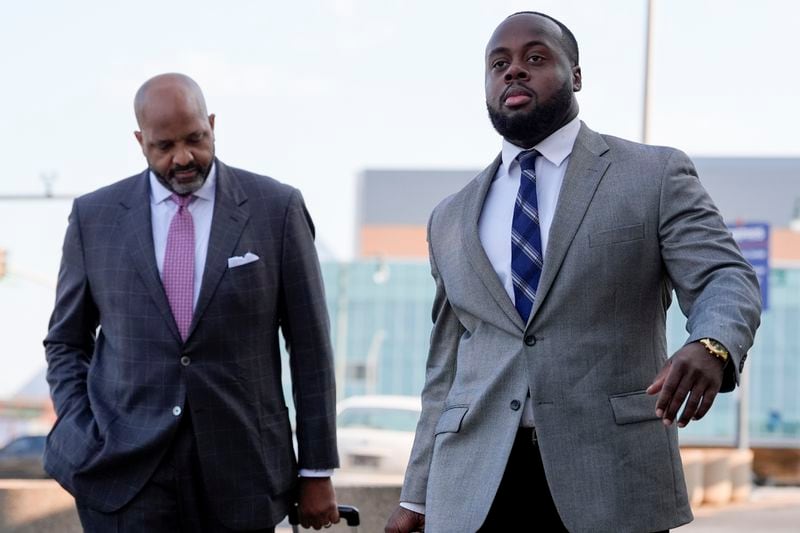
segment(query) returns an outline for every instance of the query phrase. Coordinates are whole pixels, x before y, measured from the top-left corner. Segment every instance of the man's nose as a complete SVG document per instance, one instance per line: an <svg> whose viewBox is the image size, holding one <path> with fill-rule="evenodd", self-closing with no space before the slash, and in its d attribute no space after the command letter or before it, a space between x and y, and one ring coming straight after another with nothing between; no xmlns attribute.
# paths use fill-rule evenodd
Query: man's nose
<svg viewBox="0 0 800 533"><path fill-rule="evenodd" d="M506 82L510 82L519 79L526 80L529 76L528 71L524 68L518 63L513 62L506 72L504 77Z"/></svg>
<svg viewBox="0 0 800 533"><path fill-rule="evenodd" d="M190 149L184 148L179 148L176 152L173 158L173 164L177 166L184 166L188 165L194 161L194 157Z"/></svg>

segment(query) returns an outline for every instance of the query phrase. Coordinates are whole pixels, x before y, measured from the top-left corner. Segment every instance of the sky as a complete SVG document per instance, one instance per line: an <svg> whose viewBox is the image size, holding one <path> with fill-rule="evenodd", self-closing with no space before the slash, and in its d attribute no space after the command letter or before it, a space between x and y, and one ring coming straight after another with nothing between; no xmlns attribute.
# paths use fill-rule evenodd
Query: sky
<svg viewBox="0 0 800 533"><path fill-rule="evenodd" d="M142 171L146 165L134 137L133 95L142 82L157 73L176 71L193 76L204 90L209 110L216 114L217 155L228 164L271 176L301 189L315 221L319 245L333 259L353 257L356 182L363 169L482 169L494 158L501 145L486 116L483 91L484 46L496 25L507 15L520 10L538 10L556 17L572 29L580 45L583 88L578 97L583 121L598 131L639 141L641 134L646 0L545 0L534 2L507 0L340 0L136 1L0 1L0 102L4 108L0 117L0 196L42 192L42 174L56 176L55 193L81 194ZM800 18L800 3L790 0L654 0L651 142L679 147L691 155L800 157L795 127L800 120L797 91L800 70L792 67L799 51L796 23ZM69 201L0 201L0 247L8 248L15 275L0 284L0 398L9 394L44 365L41 341L46 331Z"/></svg>

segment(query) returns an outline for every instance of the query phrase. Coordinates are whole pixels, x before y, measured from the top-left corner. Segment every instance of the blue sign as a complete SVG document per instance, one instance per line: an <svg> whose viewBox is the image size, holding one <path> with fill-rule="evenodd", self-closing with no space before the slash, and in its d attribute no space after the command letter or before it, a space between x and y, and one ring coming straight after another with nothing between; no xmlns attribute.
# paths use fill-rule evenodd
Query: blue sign
<svg viewBox="0 0 800 533"><path fill-rule="evenodd" d="M745 223L738 223L729 225L729 229L740 248L744 257L752 266L758 278L761 290L762 304L762 310L766 311L768 307L769 250L769 225L765 223L749 222Z"/></svg>

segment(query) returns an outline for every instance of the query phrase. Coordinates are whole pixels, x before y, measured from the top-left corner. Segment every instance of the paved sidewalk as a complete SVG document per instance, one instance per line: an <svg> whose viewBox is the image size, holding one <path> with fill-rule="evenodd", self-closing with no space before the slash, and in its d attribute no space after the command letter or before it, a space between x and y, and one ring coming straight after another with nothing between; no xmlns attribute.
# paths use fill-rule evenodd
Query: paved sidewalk
<svg viewBox="0 0 800 533"><path fill-rule="evenodd" d="M704 506L694 511L695 520L686 526L676 529L674 533L800 533L800 487L754 487L750 502L714 507ZM347 527L338 526L324 531L328 533L348 531ZM291 533L291 529L284 525L276 529L276 533ZM361 533L379 533L377 532L365 532L362 528Z"/></svg>
<svg viewBox="0 0 800 533"><path fill-rule="evenodd" d="M681 533L800 533L800 487L754 487L750 501L718 507L702 507L694 512L695 521L675 531Z"/></svg>

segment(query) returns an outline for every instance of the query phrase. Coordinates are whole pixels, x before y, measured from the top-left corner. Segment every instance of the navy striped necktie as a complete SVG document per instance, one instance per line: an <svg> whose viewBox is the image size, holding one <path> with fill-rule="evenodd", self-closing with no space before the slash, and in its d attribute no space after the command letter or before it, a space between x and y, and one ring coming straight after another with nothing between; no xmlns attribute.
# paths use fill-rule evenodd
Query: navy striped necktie
<svg viewBox="0 0 800 533"><path fill-rule="evenodd" d="M520 184L515 204L512 224L511 247L511 267L515 299L515 306L524 322L527 323L535 299L543 264L542 246L539 221L539 214L536 188L535 161L540 154L535 150L521 152L517 157L521 169Z"/></svg>

